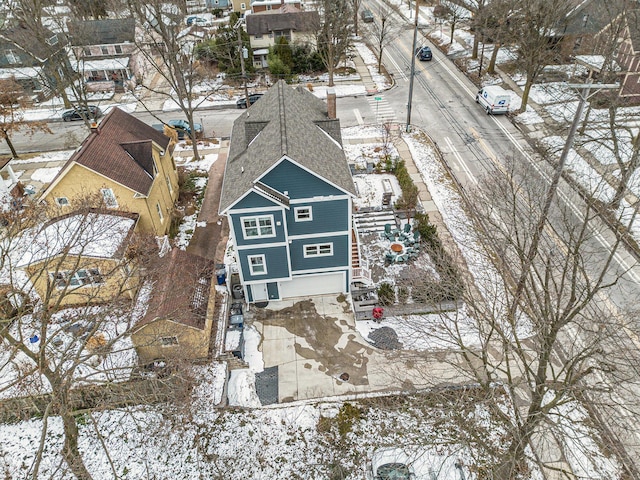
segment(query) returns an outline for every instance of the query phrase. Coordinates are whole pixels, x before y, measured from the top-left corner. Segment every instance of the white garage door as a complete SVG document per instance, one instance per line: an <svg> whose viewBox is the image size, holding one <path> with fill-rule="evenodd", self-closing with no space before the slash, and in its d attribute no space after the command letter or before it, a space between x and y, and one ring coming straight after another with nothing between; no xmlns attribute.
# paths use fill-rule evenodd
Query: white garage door
<svg viewBox="0 0 640 480"><path fill-rule="evenodd" d="M328 294L335 293L340 293L344 291L345 279L345 272L318 275L312 275L297 277L288 282L280 282L279 286L281 298Z"/></svg>

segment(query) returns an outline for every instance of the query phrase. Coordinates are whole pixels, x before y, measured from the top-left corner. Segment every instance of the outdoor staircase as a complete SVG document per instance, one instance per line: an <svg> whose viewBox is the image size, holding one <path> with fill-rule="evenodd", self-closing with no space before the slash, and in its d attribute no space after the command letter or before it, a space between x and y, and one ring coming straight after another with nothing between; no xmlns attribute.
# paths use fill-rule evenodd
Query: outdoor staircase
<svg viewBox="0 0 640 480"><path fill-rule="evenodd" d="M385 224L391 224L395 229L396 223L396 219L394 211L390 209L386 210L372 211L361 211L353 215L354 221L356 225L358 232L362 233L383 232Z"/></svg>
<svg viewBox="0 0 640 480"><path fill-rule="evenodd" d="M351 244L352 268L352 277L351 282L354 284L358 283L365 285L372 285L371 276L367 260L361 258L359 249L358 236L355 229L351 229L352 240Z"/></svg>
<svg viewBox="0 0 640 480"><path fill-rule="evenodd" d="M224 352L218 356L218 360L222 361L227 363L227 367L230 372L232 370L245 369L249 368L249 364L246 362L238 358L232 354L228 352Z"/></svg>

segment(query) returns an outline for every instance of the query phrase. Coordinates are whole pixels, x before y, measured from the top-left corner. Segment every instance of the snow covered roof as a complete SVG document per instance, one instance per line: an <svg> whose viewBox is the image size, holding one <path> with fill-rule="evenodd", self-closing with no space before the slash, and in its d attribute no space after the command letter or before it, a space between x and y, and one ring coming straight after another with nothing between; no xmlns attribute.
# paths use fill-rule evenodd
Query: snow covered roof
<svg viewBox="0 0 640 480"><path fill-rule="evenodd" d="M13 68L4 68L0 69L0 79L5 79L13 77L17 79L29 79L38 77L42 71L42 67L15 67Z"/></svg>
<svg viewBox="0 0 640 480"><path fill-rule="evenodd" d="M130 59L129 57L124 57L120 58L103 59L86 61L81 61L74 65L74 70L78 72L85 72L95 70L115 70L128 68Z"/></svg>
<svg viewBox="0 0 640 480"><path fill-rule="evenodd" d="M604 64L605 60L605 56L601 55L576 55L575 59L577 63L585 66L593 70L600 71L603 69ZM619 65L614 61L612 66L613 71L619 71L620 69Z"/></svg>
<svg viewBox="0 0 640 480"><path fill-rule="evenodd" d="M23 267L46 259L55 257L63 253L76 256L99 258L112 258L121 254L129 236L133 231L138 218L138 214L106 213L92 211L88 213L78 213L56 218L45 224L32 239L29 247L18 262L18 267Z"/></svg>

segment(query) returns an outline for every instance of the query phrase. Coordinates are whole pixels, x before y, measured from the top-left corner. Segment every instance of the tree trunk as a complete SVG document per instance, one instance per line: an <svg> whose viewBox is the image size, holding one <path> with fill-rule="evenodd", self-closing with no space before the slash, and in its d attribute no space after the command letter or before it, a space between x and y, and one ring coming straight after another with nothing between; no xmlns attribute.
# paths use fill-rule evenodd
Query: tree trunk
<svg viewBox="0 0 640 480"><path fill-rule="evenodd" d="M63 456L67 464L78 480L92 480L92 475L88 472L78 448L78 440L79 434L77 424L75 418L68 410L66 405L60 405L61 417L63 422L64 438ZM66 403L66 399L61 401Z"/></svg>
<svg viewBox="0 0 640 480"><path fill-rule="evenodd" d="M334 85L334 67L332 66L328 68L328 85L329 87L333 87Z"/></svg>
<svg viewBox="0 0 640 480"><path fill-rule="evenodd" d="M478 57L479 43L479 37L476 29L476 32L474 32L474 40L473 45L471 58L473 59L477 59Z"/></svg>
<svg viewBox="0 0 640 480"><path fill-rule="evenodd" d="M523 90L521 107L519 111L520 113L525 112L528 101L529 94L533 83L533 79L528 74L527 79Z"/></svg>
<svg viewBox="0 0 640 480"><path fill-rule="evenodd" d="M19 156L16 151L14 146L7 132L4 132L4 135L6 143L10 150L12 155L12 158L19 158Z"/></svg>
<svg viewBox="0 0 640 480"><path fill-rule="evenodd" d="M498 52L501 46L501 42L497 42L494 44L494 48L487 71L487 73L491 74L495 74L495 66L497 59Z"/></svg>
<svg viewBox="0 0 640 480"><path fill-rule="evenodd" d="M450 37L450 45L452 45L454 39L455 23L456 22L452 22L451 26Z"/></svg>

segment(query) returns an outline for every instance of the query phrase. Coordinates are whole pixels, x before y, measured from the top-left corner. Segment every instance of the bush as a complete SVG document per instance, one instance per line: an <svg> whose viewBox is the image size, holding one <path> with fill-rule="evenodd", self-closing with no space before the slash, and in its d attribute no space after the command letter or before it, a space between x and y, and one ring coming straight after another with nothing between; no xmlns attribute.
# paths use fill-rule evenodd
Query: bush
<svg viewBox="0 0 640 480"><path fill-rule="evenodd" d="M395 293L393 285L386 282L380 284L377 290L378 299L381 305L385 305L384 306L393 304L395 301Z"/></svg>

